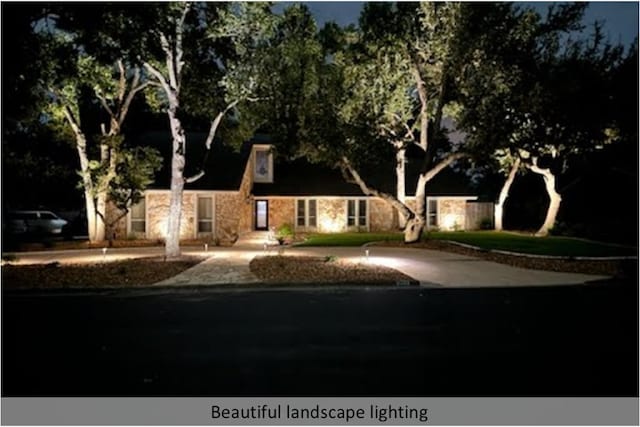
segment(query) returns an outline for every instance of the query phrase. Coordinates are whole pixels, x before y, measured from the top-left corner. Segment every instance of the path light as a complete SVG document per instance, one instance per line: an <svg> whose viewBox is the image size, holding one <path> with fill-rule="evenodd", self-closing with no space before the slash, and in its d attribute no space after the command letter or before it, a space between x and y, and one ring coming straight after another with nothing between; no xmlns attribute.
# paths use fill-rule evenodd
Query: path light
<svg viewBox="0 0 640 427"><path fill-rule="evenodd" d="M105 248L102 248L103 260L103 262L107 260L106 259L107 247L103 247Z"/></svg>
<svg viewBox="0 0 640 427"><path fill-rule="evenodd" d="M263 250L266 255L267 252L267 243L264 243L263 246Z"/></svg>
<svg viewBox="0 0 640 427"><path fill-rule="evenodd" d="M366 249L365 252L365 254L367 262L369 261L369 249Z"/></svg>
<svg viewBox="0 0 640 427"><path fill-rule="evenodd" d="M206 242L204 245L204 251L207 252L208 252L208 245Z"/></svg>

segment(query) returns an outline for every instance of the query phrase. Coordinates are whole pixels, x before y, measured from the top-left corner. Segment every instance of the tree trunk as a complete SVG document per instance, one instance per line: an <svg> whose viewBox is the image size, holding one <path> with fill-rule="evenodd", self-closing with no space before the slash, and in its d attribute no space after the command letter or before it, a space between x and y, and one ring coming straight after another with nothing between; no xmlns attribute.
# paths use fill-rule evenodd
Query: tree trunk
<svg viewBox="0 0 640 427"><path fill-rule="evenodd" d="M419 241L421 237L425 227L426 223L424 217L420 217L416 215L408 220L406 226L404 230L404 243L414 243Z"/></svg>
<svg viewBox="0 0 640 427"><path fill-rule="evenodd" d="M396 150L396 171L397 191L396 197L401 203L406 204L405 179L405 159L406 149L401 148ZM399 220L399 226L402 230L406 226L406 222L408 218L400 211L398 216Z"/></svg>
<svg viewBox="0 0 640 427"><path fill-rule="evenodd" d="M180 227L182 208L182 203L184 184L184 178L183 174L185 165L186 138L180 121L176 114L177 108L173 106L168 109L169 118L173 139L172 172L171 185L170 190L171 190L166 242L165 247L165 257L170 258L180 256Z"/></svg>
<svg viewBox="0 0 640 427"><path fill-rule="evenodd" d="M510 189L512 185L518 170L521 161L519 157L516 157L511 169L500 192L498 202L495 206L494 210L495 230L498 231L503 231L503 225L504 205L509 195Z"/></svg>
<svg viewBox="0 0 640 427"><path fill-rule="evenodd" d="M106 237L105 236L106 229L104 220L100 215L96 215L98 211L106 215L106 211L107 191L101 191L96 198L96 214L95 223L96 221L95 230L95 241L104 241Z"/></svg>
<svg viewBox="0 0 640 427"><path fill-rule="evenodd" d="M559 210L562 198L560 194L556 190L556 178L550 169L543 169L537 166L537 160L533 157L532 164L528 166L533 172L542 175L544 180L546 190L550 200L548 205L546 217L542 225L535 235L538 236L546 236L549 234L549 230L555 225L556 218Z"/></svg>
<svg viewBox="0 0 640 427"><path fill-rule="evenodd" d="M414 212L414 216L408 219L404 234L404 243L414 243L419 241L426 226L426 183L428 182L429 178L428 174L424 173L419 176L416 189L415 202L416 204Z"/></svg>
<svg viewBox="0 0 640 427"><path fill-rule="evenodd" d="M92 193L85 188L84 195L85 193L85 201L87 221L87 229L88 233L89 241L93 243L97 241L96 238L96 217L97 219L96 211L95 202L93 198Z"/></svg>

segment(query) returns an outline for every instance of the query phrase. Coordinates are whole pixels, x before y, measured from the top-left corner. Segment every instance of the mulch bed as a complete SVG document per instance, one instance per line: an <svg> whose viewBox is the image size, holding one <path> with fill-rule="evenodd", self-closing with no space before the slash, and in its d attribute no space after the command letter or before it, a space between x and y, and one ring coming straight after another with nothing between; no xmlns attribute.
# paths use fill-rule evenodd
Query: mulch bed
<svg viewBox="0 0 640 427"><path fill-rule="evenodd" d="M125 288L149 285L174 276L202 261L200 257L182 257L176 260L164 261L163 257L153 257L101 263L87 264L61 264L56 262L44 265L5 265L1 267L2 285L3 289L50 289L73 288Z"/></svg>
<svg viewBox="0 0 640 427"><path fill-rule="evenodd" d="M250 269L260 280L266 283L277 284L291 283L300 284L304 283L341 284L347 283L373 285L387 285L391 283L413 281L411 277L391 268L347 261L332 257L298 256L257 256L250 263Z"/></svg>
<svg viewBox="0 0 640 427"><path fill-rule="evenodd" d="M408 244L397 242L376 242L373 246L385 246L429 249L449 252L481 258L491 261L529 269L565 272L622 277L627 277L637 269L637 261L621 260L567 260L557 259L535 258L502 254L468 248L463 247L439 240L429 240Z"/></svg>

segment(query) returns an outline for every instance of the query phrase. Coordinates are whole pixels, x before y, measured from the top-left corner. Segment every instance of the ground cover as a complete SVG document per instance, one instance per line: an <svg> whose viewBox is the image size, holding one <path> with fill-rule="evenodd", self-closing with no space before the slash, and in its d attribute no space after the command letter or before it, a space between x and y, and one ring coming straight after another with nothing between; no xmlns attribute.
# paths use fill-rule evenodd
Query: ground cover
<svg viewBox="0 0 640 427"><path fill-rule="evenodd" d="M109 262L88 264L61 264L56 262L43 265L14 265L8 264L1 266L2 289L49 289L72 288L124 288L150 285L159 281L172 277L202 261L200 257L182 257L176 260L164 261L163 257L151 257Z"/></svg>
<svg viewBox="0 0 640 427"><path fill-rule="evenodd" d="M329 284L354 283L369 285L385 284L414 281L411 277L391 268L346 260L330 256L325 257L305 256L282 256L263 256L255 257L250 263L250 270L264 283Z"/></svg>
<svg viewBox="0 0 640 427"><path fill-rule="evenodd" d="M453 241L481 248L487 250L498 250L538 255L561 256L575 257L580 256L599 257L612 256L637 255L637 249L580 239L552 236L542 237L506 232L484 231L474 231L470 232L426 232L421 243L406 245L402 243L402 233L346 233L324 234L310 234L300 246L358 246L371 242L396 242L408 247L419 247L430 240L439 241Z"/></svg>

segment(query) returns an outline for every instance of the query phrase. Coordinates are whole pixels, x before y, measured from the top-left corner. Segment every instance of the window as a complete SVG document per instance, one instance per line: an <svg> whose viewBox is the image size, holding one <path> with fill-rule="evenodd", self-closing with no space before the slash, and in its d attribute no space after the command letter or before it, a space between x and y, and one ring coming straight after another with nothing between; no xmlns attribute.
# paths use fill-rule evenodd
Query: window
<svg viewBox="0 0 640 427"><path fill-rule="evenodd" d="M272 155L269 150L269 148L264 148L260 147L255 149L254 181L259 182L273 182L272 165L273 161L272 159Z"/></svg>
<svg viewBox="0 0 640 427"><path fill-rule="evenodd" d="M307 225L311 227L315 227L317 224L317 219L316 200L308 200L308 215L307 220L308 218Z"/></svg>
<svg viewBox="0 0 640 427"><path fill-rule="evenodd" d="M296 220L296 225L299 227L317 227L317 201L314 199L297 199Z"/></svg>
<svg viewBox="0 0 640 427"><path fill-rule="evenodd" d="M130 216L131 220L131 231L139 233L145 233L146 229L146 215L145 198L136 204L131 207L131 212Z"/></svg>
<svg viewBox="0 0 640 427"><path fill-rule="evenodd" d="M212 197L202 197L198 196L198 210L197 214L198 222L198 233L210 233L213 229L212 225L213 219L213 210Z"/></svg>
<svg viewBox="0 0 640 427"><path fill-rule="evenodd" d="M437 199L428 199L428 227L436 227L438 226L437 219Z"/></svg>
<svg viewBox="0 0 640 427"><path fill-rule="evenodd" d="M348 200L347 207L347 226L354 226L367 227L367 200Z"/></svg>

